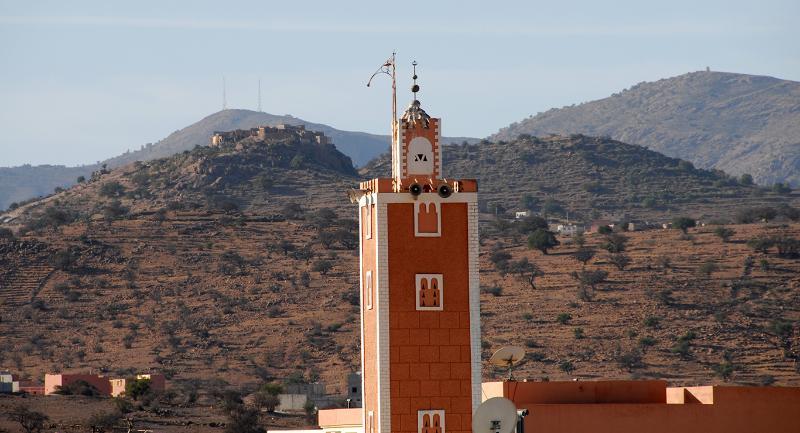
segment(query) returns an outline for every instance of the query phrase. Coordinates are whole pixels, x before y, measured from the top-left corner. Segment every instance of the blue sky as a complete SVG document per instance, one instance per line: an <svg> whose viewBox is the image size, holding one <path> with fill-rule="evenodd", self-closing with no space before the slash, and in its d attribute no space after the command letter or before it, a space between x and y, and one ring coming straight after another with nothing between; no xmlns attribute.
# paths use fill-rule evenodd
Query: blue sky
<svg viewBox="0 0 800 433"><path fill-rule="evenodd" d="M0 166L49 163L72 165L97 161L157 140L221 108L221 76L226 76L229 108L257 108L257 80L261 77L264 111L295 116L345 129L387 134L389 126L389 82L385 80L368 89L364 83L393 49L398 51L400 106L410 102L410 60L418 60L423 108L442 118L445 135L485 136L508 124L547 109L600 98L639 82L655 80L709 67L713 70L758 74L800 81L800 2L794 1L546 1L337 1L237 2L233 1L27 2L0 0L0 130Z"/></svg>

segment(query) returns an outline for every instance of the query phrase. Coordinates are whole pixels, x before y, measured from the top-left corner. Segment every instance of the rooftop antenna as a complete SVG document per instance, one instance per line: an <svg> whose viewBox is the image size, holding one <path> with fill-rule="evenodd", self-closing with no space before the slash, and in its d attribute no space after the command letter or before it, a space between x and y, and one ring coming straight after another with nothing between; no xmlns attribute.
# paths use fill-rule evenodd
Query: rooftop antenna
<svg viewBox="0 0 800 433"><path fill-rule="evenodd" d="M222 78L223 83L222 96L222 109L223 111L227 109L226 92L226 82L224 74Z"/></svg>
<svg viewBox="0 0 800 433"><path fill-rule="evenodd" d="M525 356L525 352L523 348L516 346L505 346L496 351L491 357L489 361L492 364L499 367L505 367L508 371L508 381L515 381L513 374L513 367L521 362Z"/></svg>
<svg viewBox="0 0 800 433"><path fill-rule="evenodd" d="M262 107L261 88L261 80L259 76L258 83L258 106L257 110L258 112L262 112Z"/></svg>
<svg viewBox="0 0 800 433"><path fill-rule="evenodd" d="M396 56L396 52L393 52L390 58L386 60L370 78L367 84L369 88L374 77L380 74L385 74L391 77L392 81L392 144L393 156L392 161L396 161L399 156L394 154L397 147L395 145L398 140L397 109L396 86L396 64L395 60ZM393 173L394 178L395 173Z"/></svg>

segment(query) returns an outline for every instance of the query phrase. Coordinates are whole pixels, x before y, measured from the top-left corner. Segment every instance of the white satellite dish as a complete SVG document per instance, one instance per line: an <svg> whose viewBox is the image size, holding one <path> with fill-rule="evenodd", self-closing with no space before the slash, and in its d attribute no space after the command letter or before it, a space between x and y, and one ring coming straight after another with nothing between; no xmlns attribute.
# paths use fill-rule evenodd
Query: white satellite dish
<svg viewBox="0 0 800 433"><path fill-rule="evenodd" d="M473 416L472 425L472 429L473 433L512 433L517 425L518 417L517 410L514 404L511 400L501 397L494 397L485 401L478 407Z"/></svg>
<svg viewBox="0 0 800 433"><path fill-rule="evenodd" d="M489 362L495 366L508 368L508 374L509 372L508 381L514 381L513 372L513 367L524 359L525 355L525 351L523 348L516 346L507 346L501 348L494 353L490 359Z"/></svg>

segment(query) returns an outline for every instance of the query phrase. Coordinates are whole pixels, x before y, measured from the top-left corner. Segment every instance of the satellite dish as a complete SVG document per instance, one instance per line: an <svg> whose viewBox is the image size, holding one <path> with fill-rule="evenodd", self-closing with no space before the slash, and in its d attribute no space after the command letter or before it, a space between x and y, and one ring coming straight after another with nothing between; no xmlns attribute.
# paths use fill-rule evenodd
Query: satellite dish
<svg viewBox="0 0 800 433"><path fill-rule="evenodd" d="M509 373L508 380L510 381L514 381L513 370L514 365L518 364L525 358L525 351L523 348L516 346L505 346L496 351L492 356L489 361L492 364L499 367L503 367L507 368Z"/></svg>
<svg viewBox="0 0 800 433"><path fill-rule="evenodd" d="M478 407L473 416L472 425L472 429L473 433L512 433L517 425L518 417L517 410L514 404L511 400L501 397L495 397L487 400Z"/></svg>

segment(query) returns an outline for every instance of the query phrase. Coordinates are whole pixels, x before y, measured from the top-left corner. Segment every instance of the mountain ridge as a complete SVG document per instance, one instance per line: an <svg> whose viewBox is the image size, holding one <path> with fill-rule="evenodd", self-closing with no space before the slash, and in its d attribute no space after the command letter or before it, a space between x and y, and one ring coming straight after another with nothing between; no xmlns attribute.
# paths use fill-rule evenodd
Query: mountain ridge
<svg viewBox="0 0 800 433"><path fill-rule="evenodd" d="M275 115L263 112L240 109L227 109L208 115L196 122L177 130L155 143L149 143L134 151L129 151L96 164L74 167L58 166L60 165L39 166L0 167L0 209L6 209L12 202L20 202L52 193L54 187L65 188L75 184L78 176L88 177L104 165L114 168L136 161L145 161L168 156L191 149L198 145L204 146L209 144L210 138L214 131L225 131L237 129L247 129L259 126L275 126L281 124L296 125L304 125L307 129L321 132L330 137L340 150L351 158L356 166L362 165L389 148L390 139L388 135L380 135L363 132L340 130L324 124L311 122L289 115ZM443 142L476 142L478 139L467 137L443 137Z"/></svg>
<svg viewBox="0 0 800 433"><path fill-rule="evenodd" d="M700 71L650 82L643 82L605 98L565 107L551 109L505 127L489 137L493 140L508 140L521 134L542 135L550 133L568 134L579 133L595 136L606 136L628 143L640 144L669 156L687 159L702 168L718 168L734 175L751 174L758 183L769 185L779 182L800 183L800 82L763 76L721 72Z"/></svg>

